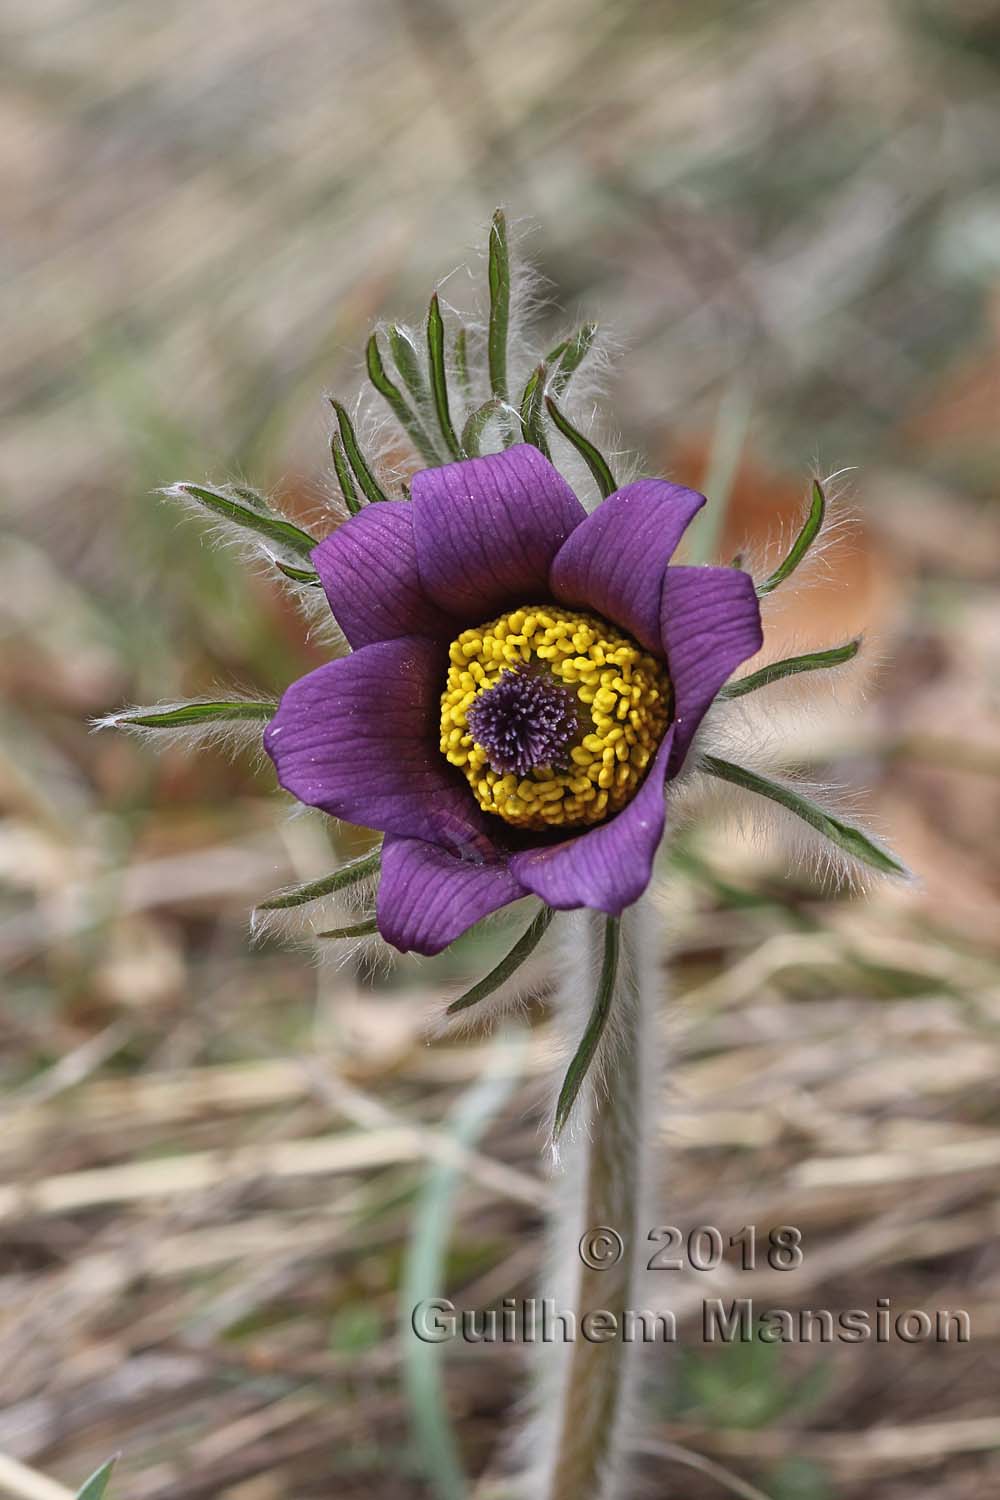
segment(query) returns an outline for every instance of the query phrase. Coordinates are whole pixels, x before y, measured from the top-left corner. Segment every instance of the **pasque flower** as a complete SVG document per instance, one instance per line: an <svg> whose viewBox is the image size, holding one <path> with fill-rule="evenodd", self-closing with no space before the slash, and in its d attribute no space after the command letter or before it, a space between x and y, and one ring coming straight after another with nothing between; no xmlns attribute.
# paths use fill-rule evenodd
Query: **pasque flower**
<svg viewBox="0 0 1000 1500"><path fill-rule="evenodd" d="M546 456L525 444L415 474L410 499L367 505L315 549L311 559L351 651L290 685L264 735L282 785L303 802L384 833L377 928L397 949L436 954L478 919L528 894L557 909L588 907L616 916L646 889L665 820L665 783L680 772L701 721L731 673L762 646L759 605L752 577L736 568L675 566L671 557L704 497L655 478L617 489L589 515Z"/></svg>

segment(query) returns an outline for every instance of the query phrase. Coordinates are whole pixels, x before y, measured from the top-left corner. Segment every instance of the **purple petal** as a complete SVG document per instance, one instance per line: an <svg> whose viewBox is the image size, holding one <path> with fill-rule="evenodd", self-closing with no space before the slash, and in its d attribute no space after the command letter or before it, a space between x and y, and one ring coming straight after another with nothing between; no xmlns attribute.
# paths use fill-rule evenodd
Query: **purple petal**
<svg viewBox="0 0 1000 1500"><path fill-rule="evenodd" d="M623 627L649 650L661 652L660 605L665 569L682 535L695 513L705 502L703 496L691 490L656 479L644 479L620 489L606 499L572 533L555 558L550 575L551 590L560 602L593 610Z"/></svg>
<svg viewBox="0 0 1000 1500"><path fill-rule="evenodd" d="M381 640L394 639L409 635L454 635L451 620L424 595L419 579L411 505L405 501L394 501L367 505L315 548L311 555L333 613L352 648L357 649Z"/></svg>
<svg viewBox="0 0 1000 1500"><path fill-rule="evenodd" d="M355 824L430 840L470 853L492 849L482 832L483 818L464 784L438 751L438 719L443 666L441 649L424 638L416 637L377 643L323 666L290 685L264 735L265 747L275 763L280 783L302 801Z"/></svg>
<svg viewBox="0 0 1000 1500"><path fill-rule="evenodd" d="M412 482L414 529L421 582L427 595L440 607L466 620L484 621L508 604L544 601L549 595L548 578L550 565L558 549L587 513L564 480L536 448L523 444L500 453L417 473Z"/></svg>
<svg viewBox="0 0 1000 1500"><path fill-rule="evenodd" d="M429 956L440 952L476 921L527 894L502 859L476 864L455 857L440 847L414 838L386 837L383 845L381 878L377 898L377 921L382 936L401 952L414 951Z"/></svg>
<svg viewBox="0 0 1000 1500"><path fill-rule="evenodd" d="M511 871L522 884L558 910L586 907L617 915L640 896L648 885L665 821L664 781L674 735L670 726L643 783L633 800L608 822L556 845L517 854L510 859Z"/></svg>
<svg viewBox="0 0 1000 1500"><path fill-rule="evenodd" d="M714 567L670 567L664 581L661 609L662 640L673 688L675 737L668 773L673 776L680 767L704 715L720 689L737 667L757 652L763 644L759 605L752 577L738 569Z"/></svg>

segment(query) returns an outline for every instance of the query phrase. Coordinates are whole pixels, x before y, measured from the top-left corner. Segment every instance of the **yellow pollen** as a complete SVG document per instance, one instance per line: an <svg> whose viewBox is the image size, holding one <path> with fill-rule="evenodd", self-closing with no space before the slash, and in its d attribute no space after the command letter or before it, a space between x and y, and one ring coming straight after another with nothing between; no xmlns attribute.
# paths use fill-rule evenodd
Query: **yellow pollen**
<svg viewBox="0 0 1000 1500"><path fill-rule="evenodd" d="M461 633L450 645L448 678L442 700L440 749L449 762L463 772L478 803L485 810L520 828L539 829L592 825L621 810L638 789L671 719L671 689L666 667L629 636L598 617L547 605L528 605ZM549 674L554 682L576 694L580 728L560 765L536 766L524 776L492 769L487 750L474 740L466 716L479 694L495 686L504 672L525 669Z"/></svg>

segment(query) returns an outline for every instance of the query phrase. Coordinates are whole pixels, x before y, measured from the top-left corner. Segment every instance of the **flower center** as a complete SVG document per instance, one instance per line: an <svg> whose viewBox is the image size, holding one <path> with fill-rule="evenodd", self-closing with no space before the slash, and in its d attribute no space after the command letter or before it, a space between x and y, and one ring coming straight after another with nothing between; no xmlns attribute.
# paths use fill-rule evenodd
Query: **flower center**
<svg viewBox="0 0 1000 1500"><path fill-rule="evenodd" d="M449 649L450 664L442 703L440 747L449 762L463 771L481 808L516 826L533 829L591 825L620 810L636 792L670 720L671 687L665 666L624 633L595 616L546 605L522 607L460 634Z"/></svg>

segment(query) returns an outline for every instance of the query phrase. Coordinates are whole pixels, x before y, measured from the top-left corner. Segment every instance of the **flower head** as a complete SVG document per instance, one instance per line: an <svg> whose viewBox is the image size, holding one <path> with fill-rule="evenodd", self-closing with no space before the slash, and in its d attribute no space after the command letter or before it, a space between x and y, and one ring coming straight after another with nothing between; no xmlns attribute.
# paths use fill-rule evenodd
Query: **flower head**
<svg viewBox="0 0 1000 1500"><path fill-rule="evenodd" d="M680 486L647 478L615 491L590 515L539 449L526 444L414 475L411 500L367 505L315 549L312 560L352 653L291 684L264 736L282 784L303 802L385 833L377 912L379 931L397 949L437 953L476 920L532 893L554 908L591 907L616 916L645 890L665 822L665 783L680 771L703 716L733 671L761 648L760 612L753 580L736 568L671 566L673 551L704 497Z"/></svg>

